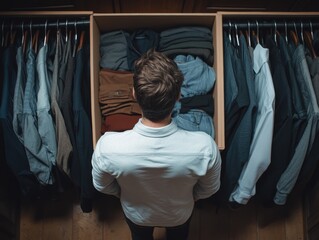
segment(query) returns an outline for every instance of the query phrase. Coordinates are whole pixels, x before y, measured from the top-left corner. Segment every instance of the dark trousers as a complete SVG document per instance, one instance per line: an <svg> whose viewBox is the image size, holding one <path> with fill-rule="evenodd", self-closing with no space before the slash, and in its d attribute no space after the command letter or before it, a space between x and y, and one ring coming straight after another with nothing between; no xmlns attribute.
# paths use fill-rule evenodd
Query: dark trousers
<svg viewBox="0 0 319 240"><path fill-rule="evenodd" d="M129 227L131 232L132 240L153 240L153 233L154 227L150 226L141 226L134 223L127 218L126 217L126 221ZM188 238L189 228L191 217L183 224L178 226L172 227L165 227L166 229L166 240L187 240Z"/></svg>

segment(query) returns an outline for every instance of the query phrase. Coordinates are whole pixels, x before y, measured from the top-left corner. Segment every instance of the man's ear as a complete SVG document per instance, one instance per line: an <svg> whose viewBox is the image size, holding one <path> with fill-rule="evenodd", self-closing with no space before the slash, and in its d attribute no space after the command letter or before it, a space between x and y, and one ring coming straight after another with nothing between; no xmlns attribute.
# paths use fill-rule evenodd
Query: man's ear
<svg viewBox="0 0 319 240"><path fill-rule="evenodd" d="M135 91L133 86L132 91L132 95L134 100L136 100Z"/></svg>

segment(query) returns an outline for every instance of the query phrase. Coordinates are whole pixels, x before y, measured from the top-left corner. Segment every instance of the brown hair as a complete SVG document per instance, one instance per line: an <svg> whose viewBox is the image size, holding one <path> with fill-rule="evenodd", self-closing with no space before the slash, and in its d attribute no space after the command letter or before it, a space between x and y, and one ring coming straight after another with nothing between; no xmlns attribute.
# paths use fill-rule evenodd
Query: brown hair
<svg viewBox="0 0 319 240"><path fill-rule="evenodd" d="M161 121L171 114L174 106L179 97L181 87L183 80L183 75L177 66L175 62L163 54L150 49L135 62L134 83L135 97L141 108L145 118L155 122Z"/></svg>

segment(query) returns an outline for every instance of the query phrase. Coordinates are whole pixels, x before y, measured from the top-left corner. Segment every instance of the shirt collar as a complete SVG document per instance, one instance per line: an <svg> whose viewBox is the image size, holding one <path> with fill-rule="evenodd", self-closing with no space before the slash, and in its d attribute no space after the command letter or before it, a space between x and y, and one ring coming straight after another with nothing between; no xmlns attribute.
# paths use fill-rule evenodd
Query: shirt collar
<svg viewBox="0 0 319 240"><path fill-rule="evenodd" d="M159 138L168 136L176 132L178 129L177 125L172 120L170 124L163 127L156 128L152 127L145 126L142 122L140 118L139 120L135 125L133 129L133 131L137 132L137 133L147 137Z"/></svg>
<svg viewBox="0 0 319 240"><path fill-rule="evenodd" d="M256 46L253 53L254 57L254 66L253 68L256 74L259 72L262 67L264 63L268 62L269 58L269 50L267 48L263 48L260 44L256 44L258 45Z"/></svg>

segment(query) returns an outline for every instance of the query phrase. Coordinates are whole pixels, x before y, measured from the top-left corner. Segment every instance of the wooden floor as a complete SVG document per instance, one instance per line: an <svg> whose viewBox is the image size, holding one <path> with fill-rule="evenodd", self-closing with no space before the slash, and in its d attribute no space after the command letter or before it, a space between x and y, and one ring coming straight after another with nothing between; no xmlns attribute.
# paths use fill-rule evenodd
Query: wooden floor
<svg viewBox="0 0 319 240"><path fill-rule="evenodd" d="M102 240L127 240L131 239L129 230L125 222L118 199L108 196L104 196L98 199L95 205L94 210L90 213L83 213L76 198L72 191L66 195L62 196L54 201L44 202L35 202L32 204L22 204L21 208L20 227L20 240L27 240ZM303 214L301 201L291 203L284 208L274 209L264 208L252 200L246 206L234 211L227 208L218 208L209 201L204 200L196 206L191 223L190 236L189 240L304 240L303 219ZM165 234L164 229L156 228L154 232L154 236L155 240L165 240Z"/></svg>

